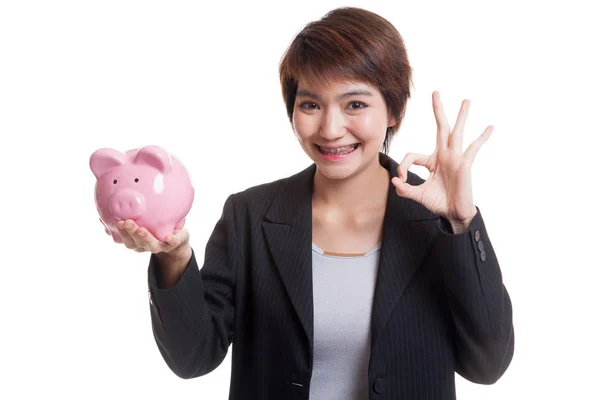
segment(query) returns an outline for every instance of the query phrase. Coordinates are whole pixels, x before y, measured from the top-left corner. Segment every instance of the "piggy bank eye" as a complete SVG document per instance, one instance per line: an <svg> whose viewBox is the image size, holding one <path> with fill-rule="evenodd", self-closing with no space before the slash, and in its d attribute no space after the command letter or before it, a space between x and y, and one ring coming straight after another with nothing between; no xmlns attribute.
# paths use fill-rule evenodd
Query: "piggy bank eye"
<svg viewBox="0 0 600 400"><path fill-rule="evenodd" d="M135 180L134 180L136 183L139 182L139 178L135 178Z"/></svg>
<svg viewBox="0 0 600 400"><path fill-rule="evenodd" d="M113 184L117 184L117 179L115 179L114 181L113 179Z"/></svg>

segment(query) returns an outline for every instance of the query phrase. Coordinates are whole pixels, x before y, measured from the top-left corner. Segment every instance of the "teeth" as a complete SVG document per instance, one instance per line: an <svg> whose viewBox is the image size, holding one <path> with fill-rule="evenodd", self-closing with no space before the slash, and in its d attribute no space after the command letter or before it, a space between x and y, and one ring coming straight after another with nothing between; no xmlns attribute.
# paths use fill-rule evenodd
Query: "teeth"
<svg viewBox="0 0 600 400"><path fill-rule="evenodd" d="M319 146L319 149L325 154L331 155L335 155L346 154L352 151L359 145L355 144L347 146L330 149L326 149L322 147Z"/></svg>

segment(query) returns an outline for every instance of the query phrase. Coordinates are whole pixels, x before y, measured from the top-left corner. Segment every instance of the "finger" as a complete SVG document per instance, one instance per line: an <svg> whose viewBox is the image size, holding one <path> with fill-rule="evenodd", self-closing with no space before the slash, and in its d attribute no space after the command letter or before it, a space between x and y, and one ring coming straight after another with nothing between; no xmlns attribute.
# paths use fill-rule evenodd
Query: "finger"
<svg viewBox="0 0 600 400"><path fill-rule="evenodd" d="M143 252L148 251L152 253L169 252L189 238L189 232L185 229L176 229L172 235L168 235L164 241L160 241L150 232L146 228L138 226L133 220L118 221L117 228L121 236L126 247L134 250L138 252Z"/></svg>
<svg viewBox="0 0 600 400"><path fill-rule="evenodd" d="M168 235L163 242L151 234L147 229L141 227L138 234L144 238L143 244L147 246L148 250L153 253L165 252L169 252L179 245L182 242L178 235Z"/></svg>
<svg viewBox="0 0 600 400"><path fill-rule="evenodd" d="M466 99L462 102L461 108L458 115L456 123L449 138L449 147L456 150L460 153L462 153L463 140L464 134L464 129L470 106L470 100Z"/></svg>
<svg viewBox="0 0 600 400"><path fill-rule="evenodd" d="M180 229L175 230L173 234L166 237L164 241L161 241L145 228L143 227L138 227L135 231L130 233L138 248L143 249L140 251L148 251L152 253L169 252L180 245L189 238L189 231Z"/></svg>
<svg viewBox="0 0 600 400"><path fill-rule="evenodd" d="M156 252L160 245L160 242L155 238L153 236L146 228L140 227L136 227L130 234L137 247L135 251L143 252L147 251L152 252Z"/></svg>
<svg viewBox="0 0 600 400"><path fill-rule="evenodd" d="M420 166L424 166L428 168L428 162L429 156L413 153L407 153L403 160L401 162L398 167L398 176L401 178L403 182L406 182L408 175L408 170L410 166L414 164Z"/></svg>
<svg viewBox="0 0 600 400"><path fill-rule="evenodd" d="M396 187L396 192L399 196L408 198L416 201L420 198L422 190L423 190L422 185L414 186L396 177L392 178L392 184Z"/></svg>
<svg viewBox="0 0 600 400"><path fill-rule="evenodd" d="M185 243L189 241L189 232L188 230L184 228L180 228L180 229L175 230L174 234L166 237L165 240L169 245L173 247L173 248L178 247Z"/></svg>
<svg viewBox="0 0 600 400"><path fill-rule="evenodd" d="M441 100L440 92L434 90L432 97L433 108L437 126L437 148L446 148L448 145L448 137L450 129L447 120Z"/></svg>
<svg viewBox="0 0 600 400"><path fill-rule="evenodd" d="M135 242L132 236L132 232L134 232L137 226L134 221L130 220L120 221L117 224L117 229L120 236L124 245L129 249L134 249L139 246Z"/></svg>
<svg viewBox="0 0 600 400"><path fill-rule="evenodd" d="M126 225L126 229L129 235L135 244L136 249L141 249L138 251L148 251L154 253L164 251L164 245L145 228L141 227L134 223L130 225Z"/></svg>
<svg viewBox="0 0 600 400"><path fill-rule="evenodd" d="M472 164L477 153L481 147L489 138L494 130L494 126L490 125L485 130L476 140L472 142L464 153L463 156Z"/></svg>

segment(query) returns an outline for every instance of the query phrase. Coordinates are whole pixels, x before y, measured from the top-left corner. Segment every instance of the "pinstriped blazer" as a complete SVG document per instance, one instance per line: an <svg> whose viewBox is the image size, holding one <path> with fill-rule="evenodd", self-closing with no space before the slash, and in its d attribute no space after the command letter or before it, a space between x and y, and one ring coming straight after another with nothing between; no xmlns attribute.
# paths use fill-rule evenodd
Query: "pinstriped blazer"
<svg viewBox="0 0 600 400"><path fill-rule="evenodd" d="M172 288L162 288L156 257L151 254L148 275L152 327L157 346L170 369L181 378L192 378L207 374L220 365L232 343L232 363L229 399L308 399L313 356L313 310L311 253L312 231L312 189L316 165L312 165L293 176L246 190L228 197L221 215L206 245L201 269L194 253L182 277ZM455 372L475 383L492 384L502 376L512 360L514 345L511 302L503 282L498 262L479 209L467 232L452 235L449 222L412 200L398 196L390 182L372 311L371 328L371 350L368 371L371 399L455 399ZM388 156L380 153L380 163L395 177L398 164ZM416 186L424 181L409 171L408 182Z"/></svg>

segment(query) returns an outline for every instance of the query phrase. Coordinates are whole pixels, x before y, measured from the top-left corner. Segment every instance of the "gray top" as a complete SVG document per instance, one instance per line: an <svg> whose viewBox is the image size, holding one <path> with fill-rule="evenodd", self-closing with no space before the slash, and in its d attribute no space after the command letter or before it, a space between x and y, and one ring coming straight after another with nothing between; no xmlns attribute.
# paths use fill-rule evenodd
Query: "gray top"
<svg viewBox="0 0 600 400"><path fill-rule="evenodd" d="M365 400L369 399L368 374L368 365L370 356L371 324L371 313L380 251L380 245L362 255L337 255L325 252L313 244L312 248L314 320L314 358L309 400Z"/></svg>

